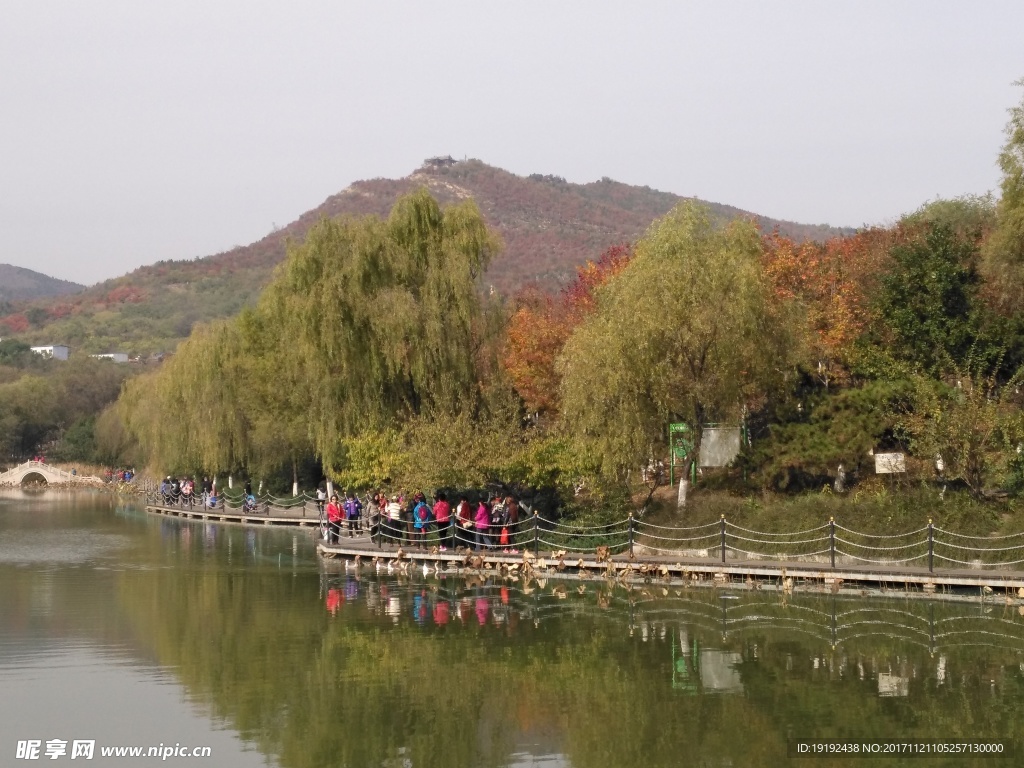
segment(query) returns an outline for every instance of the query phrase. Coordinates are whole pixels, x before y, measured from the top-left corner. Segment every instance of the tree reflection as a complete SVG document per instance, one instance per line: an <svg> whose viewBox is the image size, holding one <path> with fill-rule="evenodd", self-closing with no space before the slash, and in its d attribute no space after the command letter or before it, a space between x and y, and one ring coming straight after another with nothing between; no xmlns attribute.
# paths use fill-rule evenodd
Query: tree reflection
<svg viewBox="0 0 1024 768"><path fill-rule="evenodd" d="M627 591L618 586L558 582L515 584L487 576L381 579L363 572L282 577L274 572L154 571L122 580L119 594L140 636L214 712L287 766L378 765L387 760L408 759L415 766L506 766L518 752L562 753L573 766L714 764L773 765L786 759L787 738L796 738L1017 738L1020 734L1024 622L1015 610L906 600L852 600L823 595L776 596L750 592L726 601L714 589L646 587Z"/></svg>

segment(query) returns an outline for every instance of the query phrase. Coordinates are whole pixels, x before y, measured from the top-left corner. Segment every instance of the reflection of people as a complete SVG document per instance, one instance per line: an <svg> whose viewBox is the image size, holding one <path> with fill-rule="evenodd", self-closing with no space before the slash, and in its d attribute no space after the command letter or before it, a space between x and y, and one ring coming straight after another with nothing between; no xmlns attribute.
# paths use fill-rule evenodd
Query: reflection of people
<svg viewBox="0 0 1024 768"><path fill-rule="evenodd" d="M433 619L434 623L440 626L446 625L449 621L450 611L449 603L445 600L439 599L435 604L433 608Z"/></svg>
<svg viewBox="0 0 1024 768"><path fill-rule="evenodd" d="M340 607L342 600L341 592L336 588L329 588L326 600L326 609L333 615L335 615Z"/></svg>
<svg viewBox="0 0 1024 768"><path fill-rule="evenodd" d="M478 622L481 626L486 625L489 611L489 600L485 597L478 597L475 601L475 611Z"/></svg>
<svg viewBox="0 0 1024 768"><path fill-rule="evenodd" d="M422 590L419 595L414 595L413 600L413 617L415 622L421 626L425 624L428 614L428 600L426 591Z"/></svg>

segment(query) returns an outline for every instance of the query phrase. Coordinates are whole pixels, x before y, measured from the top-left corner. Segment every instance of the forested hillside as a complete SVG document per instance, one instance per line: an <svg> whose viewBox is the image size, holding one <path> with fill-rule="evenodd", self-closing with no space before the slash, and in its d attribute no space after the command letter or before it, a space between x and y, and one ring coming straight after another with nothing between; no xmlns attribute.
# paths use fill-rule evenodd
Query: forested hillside
<svg viewBox="0 0 1024 768"><path fill-rule="evenodd" d="M53 278L26 268L0 263L0 312L6 313L4 303L77 293L83 290L84 286L68 281Z"/></svg>
<svg viewBox="0 0 1024 768"><path fill-rule="evenodd" d="M0 318L0 335L13 335L33 343L50 343L55 340L86 352L121 351L140 354L172 350L196 323L234 315L269 282L274 267L285 259L288 242L302 242L310 228L323 217L372 214L386 216L399 196L425 186L442 206L470 198L476 201L487 223L503 237L504 249L485 274L484 283L509 296L532 282L553 293L572 280L577 268L612 245L636 240L652 222L681 201L676 195L605 179L587 184L573 184L551 175L518 176L476 160L429 163L402 180L377 179L357 182L294 221L253 244L202 259L160 262L90 288L77 295L9 307ZM796 241L827 239L850 230L772 220L725 205L708 204L714 216L725 218L752 216L764 233L775 229Z"/></svg>

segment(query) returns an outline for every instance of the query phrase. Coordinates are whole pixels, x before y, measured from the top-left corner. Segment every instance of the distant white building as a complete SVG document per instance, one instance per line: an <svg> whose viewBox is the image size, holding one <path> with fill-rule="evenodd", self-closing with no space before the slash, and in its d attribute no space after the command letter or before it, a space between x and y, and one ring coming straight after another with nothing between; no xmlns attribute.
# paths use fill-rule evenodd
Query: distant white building
<svg viewBox="0 0 1024 768"><path fill-rule="evenodd" d="M90 356L97 359L108 359L118 363L127 363L129 359L127 353L104 353L102 354L94 354Z"/></svg>
<svg viewBox="0 0 1024 768"><path fill-rule="evenodd" d="M38 346L30 347L32 351L45 357L64 361L68 360L69 354L69 347L62 345L50 345L46 346Z"/></svg>

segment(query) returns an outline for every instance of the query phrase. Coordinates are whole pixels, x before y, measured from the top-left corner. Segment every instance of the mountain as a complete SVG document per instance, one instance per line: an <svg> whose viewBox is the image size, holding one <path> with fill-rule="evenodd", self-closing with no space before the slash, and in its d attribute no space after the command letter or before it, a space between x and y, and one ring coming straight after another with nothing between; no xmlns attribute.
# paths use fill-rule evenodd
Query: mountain
<svg viewBox="0 0 1024 768"><path fill-rule="evenodd" d="M50 277L26 268L5 264L0 264L0 302L12 302L36 299L44 297L59 296L76 293L83 290L84 286L71 282Z"/></svg>
<svg viewBox="0 0 1024 768"><path fill-rule="evenodd" d="M450 158L432 158L406 178L358 181L292 222L250 245L201 259L159 262L92 287L72 297L40 301L0 318L0 335L11 332L28 341L45 343L54 338L86 352L118 351L144 353L170 350L189 333L194 323L230 316L256 297L276 265L284 259L288 241L300 241L318 219L343 215L387 215L397 196L425 185L442 204L474 198L488 222L502 234L506 248L485 274L485 283L508 296L531 282L555 291L573 277L576 267L600 255L608 246L635 240L654 221L684 198L672 194L604 179L586 184L575 184L553 175L519 176L475 160L455 161ZM725 218L752 217L765 232L774 229L797 240L822 240L854 231L850 229L774 220L722 204L708 203L715 215ZM32 324L26 312L34 312ZM40 322L40 308L46 313Z"/></svg>

